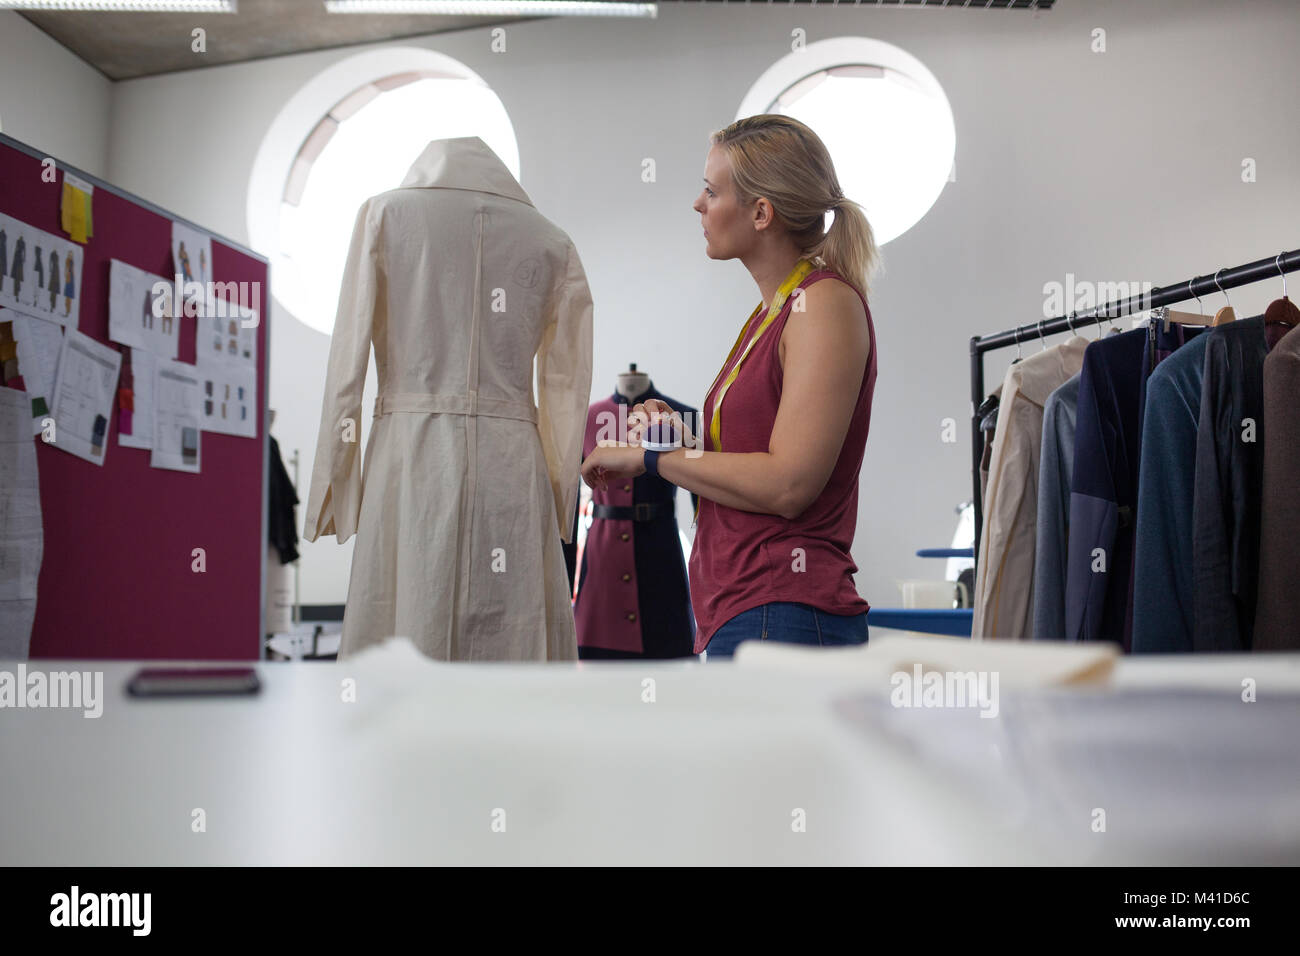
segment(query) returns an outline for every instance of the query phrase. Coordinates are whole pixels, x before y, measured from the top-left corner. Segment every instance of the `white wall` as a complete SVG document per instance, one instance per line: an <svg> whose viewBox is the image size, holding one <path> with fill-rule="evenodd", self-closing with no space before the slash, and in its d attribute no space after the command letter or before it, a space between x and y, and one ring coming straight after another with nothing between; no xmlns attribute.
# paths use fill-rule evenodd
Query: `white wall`
<svg viewBox="0 0 1300 956"><path fill-rule="evenodd" d="M51 156L105 179L112 83L102 74L13 11L0 11L0 132L47 151Z"/></svg>
<svg viewBox="0 0 1300 956"><path fill-rule="evenodd" d="M698 405L758 294L742 265L708 260L693 210L710 132L729 123L751 82L790 48L791 29L803 26L809 41L856 33L895 43L925 62L944 86L957 120L956 177L924 220L884 249L886 267L872 298L881 367L864 469L856 550L859 591L876 606L898 604L893 578L941 576L943 564L914 558L915 548L948 544L956 503L969 497L968 337L1043 318L1043 283L1067 280L1169 282L1300 246L1300 129L1295 98L1294 50L1300 49L1300 6L1292 0L1103 0L1063 3L1050 13L991 11L667 4L656 21L534 21L509 27L507 53L493 54L485 29L405 41L459 58L496 88L517 126L524 185L540 209L574 237L589 273L596 305L595 396L611 392L616 371L636 360L662 391ZM116 84L108 166L112 181L243 242L245 189L260 139L284 102L316 73L357 50L327 51ZM300 448L304 497L313 456L328 340L277 309L272 320L271 403L279 415L273 431L287 455ZM342 602L351 550L328 538L302 548L303 601ZM1232 294L1239 310L1251 315L1281 288L1269 283ZM204 128L178 137L173 121L198 103ZM988 361L991 389L1015 350ZM957 419L959 443L942 443L940 422ZM639 180L644 156L657 160L658 183ZM1241 182L1242 158L1257 159L1258 182ZM1091 53L1091 30L1107 30L1107 53Z"/></svg>

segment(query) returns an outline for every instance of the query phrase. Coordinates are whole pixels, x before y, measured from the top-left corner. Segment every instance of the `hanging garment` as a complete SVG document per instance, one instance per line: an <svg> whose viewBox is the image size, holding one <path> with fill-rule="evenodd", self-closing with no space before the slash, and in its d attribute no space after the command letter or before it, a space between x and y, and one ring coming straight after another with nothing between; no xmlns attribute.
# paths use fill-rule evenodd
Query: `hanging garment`
<svg viewBox="0 0 1300 956"><path fill-rule="evenodd" d="M1191 652L1194 619L1192 566L1193 540L1192 520L1198 423L1208 334L1197 336L1153 370L1148 380L1142 427L1137 518L1134 551L1134 593L1131 649L1133 653Z"/></svg>
<svg viewBox="0 0 1300 956"><path fill-rule="evenodd" d="M299 502L296 490L284 464L278 444L274 437L269 436L268 512L268 541L275 547L280 564L290 564L300 556L296 547L298 539L295 507Z"/></svg>
<svg viewBox="0 0 1300 956"><path fill-rule="evenodd" d="M1193 575L1194 612L1193 649L1197 651L1243 651L1251 649L1257 595L1264 442L1264 363L1269 349L1262 315L1211 328L1207 347L1198 431L1193 508Z"/></svg>
<svg viewBox="0 0 1300 956"><path fill-rule="evenodd" d="M1166 332L1160 322L1106 337L1089 346L1081 375L1076 428L1075 464L1072 476L1066 587L1066 635L1069 640L1109 640L1131 649L1132 588L1141 450L1142 414L1147 378L1160 359L1172 353L1198 330L1174 324Z"/></svg>
<svg viewBox="0 0 1300 956"><path fill-rule="evenodd" d="M677 487L658 476L642 475L634 479L615 481L592 491L595 513L584 544L575 613L580 658L641 657L659 659L692 656L695 631L687 573L674 512ZM645 392L631 400L618 392L589 406L583 450L584 459L602 439L616 439L632 405L655 398L679 412L693 435L701 434L696 410L654 389L652 381Z"/></svg>
<svg viewBox="0 0 1300 956"><path fill-rule="evenodd" d="M1087 340L1076 335L1065 343L1033 354L1011 365L1004 379L991 458L977 570L972 637L1028 639L1032 634L1033 594L1038 494L1037 487L1045 405L1051 393L1080 371Z"/></svg>
<svg viewBox="0 0 1300 956"><path fill-rule="evenodd" d="M1000 384L981 404L977 410L982 441L982 448L980 464L980 497L981 515L987 504L987 486L993 446L996 435L996 424L1002 388Z"/></svg>
<svg viewBox="0 0 1300 956"><path fill-rule="evenodd" d="M1264 363L1264 429L1269 438L1263 452L1263 464L1258 598L1252 645L1255 650L1300 650L1300 473L1300 326L1289 331L1271 350Z"/></svg>
<svg viewBox="0 0 1300 956"><path fill-rule="evenodd" d="M560 539L569 540L591 377L592 302L582 264L569 237L540 214L500 160L477 136L430 142L398 188L367 200L357 216L329 358L321 426L307 508L305 539L333 533L342 542L357 534L339 658L393 635L406 635L429 657L446 660L576 659L576 642ZM379 382L363 482L359 450L362 390L372 341ZM537 359L537 406L533 402L533 359Z"/></svg>
<svg viewBox="0 0 1300 956"><path fill-rule="evenodd" d="M1038 485L1037 533L1035 551L1033 637L1040 640L1065 640L1065 591L1070 494L1080 376L1075 375L1050 394L1045 405Z"/></svg>
<svg viewBox="0 0 1300 956"><path fill-rule="evenodd" d="M576 568L578 544L578 528L581 486L574 498L574 506L571 526L574 530L568 541L562 540L562 548L570 596L574 593L576 578Z"/></svg>

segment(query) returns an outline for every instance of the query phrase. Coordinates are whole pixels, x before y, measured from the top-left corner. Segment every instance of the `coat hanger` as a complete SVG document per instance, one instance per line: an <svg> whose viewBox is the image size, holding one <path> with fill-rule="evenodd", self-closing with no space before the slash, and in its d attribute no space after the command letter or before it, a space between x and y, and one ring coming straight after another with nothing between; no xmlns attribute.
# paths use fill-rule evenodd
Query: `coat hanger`
<svg viewBox="0 0 1300 956"><path fill-rule="evenodd" d="M1042 351L1045 352L1048 348L1043 331L1043 324L1045 320L1040 320L1037 325L1038 331L1042 345Z"/></svg>
<svg viewBox="0 0 1300 956"><path fill-rule="evenodd" d="M1017 327L1014 331L1015 342L1017 349L1017 355L1011 364L1013 365L1022 361L1023 357L1021 348L1020 329Z"/></svg>
<svg viewBox="0 0 1300 956"><path fill-rule="evenodd" d="M1278 324L1295 327L1300 323L1300 308L1287 297L1285 272L1281 268L1281 253L1274 261L1282 278L1283 286L1283 292L1282 297L1273 301L1266 310L1264 316L1265 324Z"/></svg>
<svg viewBox="0 0 1300 956"><path fill-rule="evenodd" d="M1102 338L1101 327L1101 320L1104 316L1109 324L1108 334L1118 334L1119 330L1114 325L1114 319L1109 312L1110 305L1107 301L1100 309L1097 317L1098 339Z"/></svg>
<svg viewBox="0 0 1300 956"><path fill-rule="evenodd" d="M1196 276L1188 280L1188 296L1197 299L1198 313L1183 312L1162 307L1152 310L1151 316L1154 321L1162 321L1165 333L1169 331L1171 322L1186 325L1208 326L1212 324L1212 317L1203 313L1203 307L1199 298L1194 292L1193 286Z"/></svg>
<svg viewBox="0 0 1300 956"><path fill-rule="evenodd" d="M1212 322L1212 326L1217 327L1236 321L1235 311L1226 292L1219 283L1218 277L1221 270L1215 272L1214 282L1217 288L1225 297L1228 304L1221 308L1217 311Z"/></svg>

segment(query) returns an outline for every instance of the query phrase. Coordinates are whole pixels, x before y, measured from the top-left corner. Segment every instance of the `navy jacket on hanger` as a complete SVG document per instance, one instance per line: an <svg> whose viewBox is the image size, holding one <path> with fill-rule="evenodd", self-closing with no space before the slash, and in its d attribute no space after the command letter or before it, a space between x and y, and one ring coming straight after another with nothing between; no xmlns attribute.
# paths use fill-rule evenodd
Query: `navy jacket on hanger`
<svg viewBox="0 0 1300 956"><path fill-rule="evenodd" d="M1209 336L1202 334L1174 353L1151 373L1148 383L1143 425L1135 557L1132 651L1136 653L1161 652L1186 652L1192 650L1193 620L1193 538L1192 519L1197 442L1206 349Z"/></svg>
<svg viewBox="0 0 1300 956"><path fill-rule="evenodd" d="M1194 650L1243 651L1251 648L1257 596L1263 461L1263 370L1268 347L1262 315L1212 328L1207 345L1198 430L1193 514L1194 606Z"/></svg>
<svg viewBox="0 0 1300 956"><path fill-rule="evenodd" d="M1174 324L1166 332L1158 321L1142 328L1108 336L1088 346L1080 379L1071 492L1066 591L1066 637L1073 640L1111 640L1131 649L1135 541L1142 435L1142 411L1147 379L1160 359L1174 351L1199 330Z"/></svg>

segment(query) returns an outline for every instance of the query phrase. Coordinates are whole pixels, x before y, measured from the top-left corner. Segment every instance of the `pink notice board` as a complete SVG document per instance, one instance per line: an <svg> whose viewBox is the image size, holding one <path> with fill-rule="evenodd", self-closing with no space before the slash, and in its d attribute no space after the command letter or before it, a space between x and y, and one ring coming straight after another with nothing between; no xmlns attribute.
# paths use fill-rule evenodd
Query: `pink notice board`
<svg viewBox="0 0 1300 956"><path fill-rule="evenodd" d="M199 474L152 468L149 451L119 445L117 401L110 419L104 463L98 466L47 444L35 435L44 532L44 548L30 658L249 660L262 657L268 441L265 424L268 361L269 271L266 258L213 234L211 270L215 281L259 283L255 439L202 432ZM163 277L172 277L171 222L179 217L50 157L58 167L53 183L42 180L43 152L0 133L0 213L66 239L60 228L60 201L65 170L93 184L93 234L84 245L79 303L81 332L122 352L128 347L108 341L109 260L116 259ZM179 360L195 362L195 317L181 317ZM205 571L194 571L194 550L203 549ZM186 221L187 226L212 236L211 231Z"/></svg>

